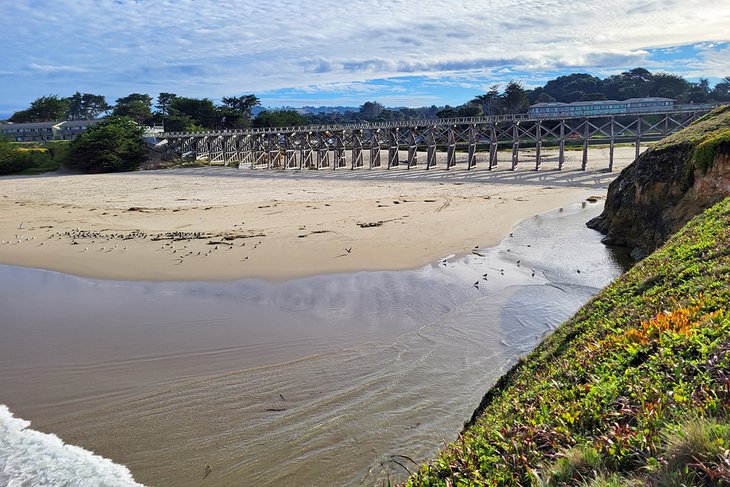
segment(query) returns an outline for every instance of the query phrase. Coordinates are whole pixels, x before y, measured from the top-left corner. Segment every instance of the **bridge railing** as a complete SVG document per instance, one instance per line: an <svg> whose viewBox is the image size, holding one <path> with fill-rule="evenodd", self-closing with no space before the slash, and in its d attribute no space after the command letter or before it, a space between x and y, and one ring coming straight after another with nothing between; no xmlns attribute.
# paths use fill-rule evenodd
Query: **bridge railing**
<svg viewBox="0 0 730 487"><path fill-rule="evenodd" d="M401 121L353 123L341 124L308 125L302 126L254 128L230 130L212 130L200 132L165 132L156 136L161 139L183 137L212 137L240 135L315 133L360 130L376 131L375 130L404 128L476 125L511 122L557 120L616 117L627 116L708 111L720 105L709 103L705 104L697 104L675 105L671 107L658 107L654 109L649 108L645 110L628 109L619 113L576 114L560 113L539 115L531 114L514 114L480 117L467 117L424 119Z"/></svg>

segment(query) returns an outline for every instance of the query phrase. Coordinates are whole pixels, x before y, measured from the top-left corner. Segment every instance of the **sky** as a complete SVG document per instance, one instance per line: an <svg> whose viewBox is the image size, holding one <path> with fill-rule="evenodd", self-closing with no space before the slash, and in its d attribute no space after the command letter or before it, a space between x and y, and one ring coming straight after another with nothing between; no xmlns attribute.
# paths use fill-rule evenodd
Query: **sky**
<svg viewBox="0 0 730 487"><path fill-rule="evenodd" d="M539 0L301 0L3 0L0 9L0 43L3 53L0 65L0 118L27 107L36 97L47 95L71 96L76 91L105 95L110 103L126 94L172 92L182 96L213 98L255 93L265 106L343 105L356 107L371 99L389 106L459 105L486 91L491 84L516 80L531 88L562 74L584 72L603 77L636 67L681 74L692 81L705 76L713 84L730 73L730 0Z"/></svg>

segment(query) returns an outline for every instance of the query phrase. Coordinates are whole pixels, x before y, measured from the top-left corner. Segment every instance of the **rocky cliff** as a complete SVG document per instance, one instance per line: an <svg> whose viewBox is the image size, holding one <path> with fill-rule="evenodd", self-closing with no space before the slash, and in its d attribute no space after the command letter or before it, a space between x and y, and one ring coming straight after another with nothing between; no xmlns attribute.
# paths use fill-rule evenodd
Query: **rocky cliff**
<svg viewBox="0 0 730 487"><path fill-rule="evenodd" d="M632 248L632 256L637 259L643 258L661 245L694 216L730 195L730 106L724 106L713 111L687 128L664 139L648 150L622 172L610 185L604 210L602 214L588 222L588 226L605 234L603 242L608 245L617 245Z"/></svg>

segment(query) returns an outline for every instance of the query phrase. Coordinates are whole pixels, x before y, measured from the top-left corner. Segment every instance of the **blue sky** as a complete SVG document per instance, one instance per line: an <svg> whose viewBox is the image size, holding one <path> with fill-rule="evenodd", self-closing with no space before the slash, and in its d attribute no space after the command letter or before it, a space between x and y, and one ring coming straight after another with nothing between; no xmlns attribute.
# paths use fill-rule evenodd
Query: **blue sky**
<svg viewBox="0 0 730 487"><path fill-rule="evenodd" d="M357 105L372 99L389 106L457 105L485 91L491 84L516 79L531 88L561 74L584 71L602 77L637 66L680 74L694 80L703 75L714 82L730 74L730 0L626 0L565 2L561 0L353 0L346 2L331 0L290 1L232 0L224 2L209 0L16 0L4 2L0 12L0 39L4 54L0 69L0 117L26 107L34 98L51 93L66 97L77 91L106 95L108 102L136 91L156 96L161 90L187 96L210 98L255 93L266 106Z"/></svg>

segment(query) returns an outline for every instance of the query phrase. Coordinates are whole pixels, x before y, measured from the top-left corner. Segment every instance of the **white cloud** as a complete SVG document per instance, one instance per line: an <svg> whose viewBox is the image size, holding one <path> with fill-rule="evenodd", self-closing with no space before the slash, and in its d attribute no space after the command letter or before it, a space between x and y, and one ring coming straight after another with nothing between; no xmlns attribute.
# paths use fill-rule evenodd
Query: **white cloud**
<svg viewBox="0 0 730 487"><path fill-rule="evenodd" d="M77 73L84 73L88 71L87 69L79 66L61 65L40 64L34 63L30 63L27 67L28 70L33 72L45 74Z"/></svg>
<svg viewBox="0 0 730 487"><path fill-rule="evenodd" d="M334 0L288 1L233 0L223 3L211 0L17 0L4 5L0 25L0 41L13 56L4 59L6 72L31 71L42 78L29 85L26 79L0 89L0 97L18 96L35 86L34 97L50 90L57 76L69 77L76 74L86 88L103 87L111 98L144 89L176 92L193 96L212 96L298 87L307 90L333 89L337 85L367 93L367 88L358 81L412 75L454 78L463 77L462 83L483 86L494 70L507 66L520 71L546 71L569 67L592 67L603 70L647 64L647 49L729 39L730 7L726 1L672 0L637 2L631 0L566 2L555 0L390 0L353 0L345 4ZM726 50L706 53L697 63L718 72L728 67ZM70 92L82 87L68 86Z"/></svg>

